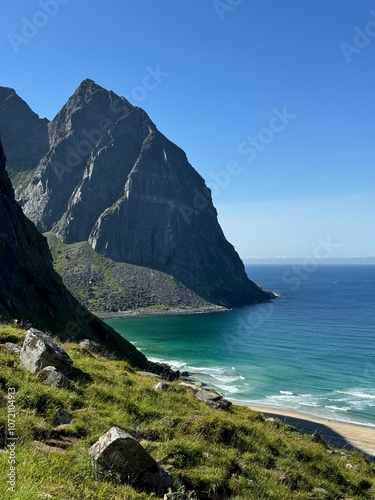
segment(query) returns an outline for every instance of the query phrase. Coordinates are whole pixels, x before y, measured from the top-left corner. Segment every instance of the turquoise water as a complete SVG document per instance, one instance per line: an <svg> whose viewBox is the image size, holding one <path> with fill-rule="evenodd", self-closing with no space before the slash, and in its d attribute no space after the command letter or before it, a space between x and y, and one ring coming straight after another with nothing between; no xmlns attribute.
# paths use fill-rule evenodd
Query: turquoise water
<svg viewBox="0 0 375 500"><path fill-rule="evenodd" d="M187 370L193 375L233 399L294 409L334 419L375 425L375 266L311 266L304 269L286 265L259 265L247 270L252 279L263 286L278 293L281 297L271 303L237 309L229 312L199 315L119 319L107 322L153 360L164 360L180 370Z"/></svg>

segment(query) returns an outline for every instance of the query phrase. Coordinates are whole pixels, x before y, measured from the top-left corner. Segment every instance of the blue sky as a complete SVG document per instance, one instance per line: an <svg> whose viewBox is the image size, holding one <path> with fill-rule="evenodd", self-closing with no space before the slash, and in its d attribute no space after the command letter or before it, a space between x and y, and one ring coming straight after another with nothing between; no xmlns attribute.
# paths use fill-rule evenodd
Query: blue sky
<svg viewBox="0 0 375 500"><path fill-rule="evenodd" d="M331 256L375 256L374 216L375 212L375 3L365 0L188 0L91 1L87 0L18 0L3 4L0 27L2 71L0 85L13 87L40 116L53 117L83 79L92 78L99 84L129 98L131 102L145 109L161 131L170 139L185 150L190 161L212 189L221 224L227 237L243 257L312 256L320 240L329 238L336 243Z"/></svg>

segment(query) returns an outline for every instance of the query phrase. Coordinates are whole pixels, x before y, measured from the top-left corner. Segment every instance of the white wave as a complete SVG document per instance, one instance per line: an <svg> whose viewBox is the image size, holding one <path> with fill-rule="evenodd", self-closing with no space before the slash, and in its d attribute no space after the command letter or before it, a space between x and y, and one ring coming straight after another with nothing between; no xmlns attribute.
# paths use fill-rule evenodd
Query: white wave
<svg viewBox="0 0 375 500"><path fill-rule="evenodd" d="M292 395L295 394L291 391L287 391L279 390L279 393L283 395Z"/></svg>
<svg viewBox="0 0 375 500"><path fill-rule="evenodd" d="M328 405L326 406L325 407L325 408L337 411L343 411L345 412L349 410L351 408L343 407L339 407L332 405Z"/></svg>
<svg viewBox="0 0 375 500"><path fill-rule="evenodd" d="M229 368L227 367L200 367L188 366L189 370L193 372L203 373L210 374L223 374L229 370Z"/></svg>
<svg viewBox="0 0 375 500"><path fill-rule="evenodd" d="M343 391L336 391L337 393L342 394L348 395L361 398L371 399L375 399L375 394L366 392L362 392L364 391L360 389L351 389L353 390ZM366 391L368 390L366 389L365 389Z"/></svg>
<svg viewBox="0 0 375 500"><path fill-rule="evenodd" d="M244 377L238 376L234 376L216 375L211 375L213 379L220 381L218 382L231 383L238 381L239 380L244 380Z"/></svg>
<svg viewBox="0 0 375 500"><path fill-rule="evenodd" d="M172 368L177 369L186 368L186 364L184 362L176 360L168 360L152 357L148 356L148 358L151 362L158 363L162 364L163 363L170 365Z"/></svg>
<svg viewBox="0 0 375 500"><path fill-rule="evenodd" d="M216 384L214 385L224 391L231 393L236 393L240 391L240 389L234 386L223 385L219 384Z"/></svg>
<svg viewBox="0 0 375 500"><path fill-rule="evenodd" d="M206 367L202 367L190 366L184 362L177 360L165 360L154 357L148 357L149 360L155 363L165 363L171 366L173 369L183 371L188 371L190 375L200 380L208 385L211 385L228 393L235 393L240 391L240 389L234 385L227 385L241 380L245 380L245 377L238 375L228 375L228 372L232 372L236 369L233 367L231 368L222 366Z"/></svg>

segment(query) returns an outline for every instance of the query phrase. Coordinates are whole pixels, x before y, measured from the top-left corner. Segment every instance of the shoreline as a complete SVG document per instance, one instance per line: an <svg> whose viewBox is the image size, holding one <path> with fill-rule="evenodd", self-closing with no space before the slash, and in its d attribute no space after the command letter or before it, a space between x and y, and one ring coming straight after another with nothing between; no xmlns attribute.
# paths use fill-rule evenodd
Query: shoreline
<svg viewBox="0 0 375 500"><path fill-rule="evenodd" d="M225 312L229 312L233 309L220 306L213 306L211 307L183 308L176 308L157 310L144 309L112 312L105 313L92 311L96 316L103 320L125 319L130 318L152 317L175 316L189 315L208 314Z"/></svg>
<svg viewBox="0 0 375 500"><path fill-rule="evenodd" d="M375 426L351 422L330 419L323 417L319 417L293 409L265 405L253 404L249 401L243 401L230 399L233 404L239 406L246 406L252 410L263 414L267 418L276 418L285 423L291 425L304 434L312 435L315 431L319 433L327 445L330 445L343 450L352 451L359 451L365 454L369 460L375 461Z"/></svg>
<svg viewBox="0 0 375 500"><path fill-rule="evenodd" d="M375 425L357 422L350 422L327 417L319 416L291 408L253 403L250 401L245 401L237 400L228 396L223 396L237 406L245 406L253 410L262 414L267 418L276 418L285 423L291 425L304 434L312 435L316 431L320 434L326 444L342 450L353 451L351 450L359 451L365 454L370 461L375 461ZM143 309L117 312L103 313L98 315L102 320L153 317L206 314L222 312L229 312L232 310L219 306L214 306L210 307L190 308L178 308L158 310L153 310ZM164 360L165 363L170 364L168 360Z"/></svg>

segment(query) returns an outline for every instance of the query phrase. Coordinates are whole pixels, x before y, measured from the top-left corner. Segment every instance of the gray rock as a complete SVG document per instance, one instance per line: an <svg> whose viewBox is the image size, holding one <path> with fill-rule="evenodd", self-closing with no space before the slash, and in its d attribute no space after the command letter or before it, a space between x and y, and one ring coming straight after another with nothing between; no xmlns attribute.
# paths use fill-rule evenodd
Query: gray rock
<svg viewBox="0 0 375 500"><path fill-rule="evenodd" d="M64 374L69 375L73 362L65 350L55 341L50 337L42 332L31 327L27 332L25 340L20 353L20 361L23 366L31 372L35 373L46 367L52 366L59 370Z"/></svg>
<svg viewBox="0 0 375 500"><path fill-rule="evenodd" d="M10 342L6 342L5 345L8 352L15 354L20 355L21 349L21 347L15 344Z"/></svg>
<svg viewBox="0 0 375 500"><path fill-rule="evenodd" d="M221 395L213 391L210 391L202 389L196 393L196 397L198 400L203 401L207 403L209 401L217 401L223 398L222 397Z"/></svg>
<svg viewBox="0 0 375 500"><path fill-rule="evenodd" d="M217 409L229 409L232 404L231 402L225 399L219 394L213 391L203 390L205 389L196 391L196 398L199 400L204 402L210 406Z"/></svg>
<svg viewBox="0 0 375 500"><path fill-rule="evenodd" d="M54 421L55 425L57 426L59 425L70 424L73 419L73 415L62 408L61 407L57 409L56 414Z"/></svg>
<svg viewBox="0 0 375 500"><path fill-rule="evenodd" d="M106 347L100 344L89 339L85 339L79 343L79 346L83 349L91 353L99 355L108 359L114 360L118 359L115 355L111 354L106 348Z"/></svg>
<svg viewBox="0 0 375 500"><path fill-rule="evenodd" d="M169 388L169 384L162 382L160 382L158 383L154 386L154 389L157 391L167 390Z"/></svg>
<svg viewBox="0 0 375 500"><path fill-rule="evenodd" d="M41 370L37 373L37 377L39 381L45 384L60 388L70 388L74 387L73 382L66 377L62 372L58 371L55 367L51 366L47 366Z"/></svg>
<svg viewBox="0 0 375 500"><path fill-rule="evenodd" d="M226 410L230 408L232 406L232 402L229 401L223 398L217 401L210 401L206 403L214 408Z"/></svg>
<svg viewBox="0 0 375 500"><path fill-rule="evenodd" d="M143 487L150 491L158 493L162 493L172 486L173 482L172 476L160 467L157 463L133 436L132 436L118 427L113 427L105 434L90 448L89 453L96 463L105 469L110 470L114 470L119 474L123 481L128 481L137 486Z"/></svg>

